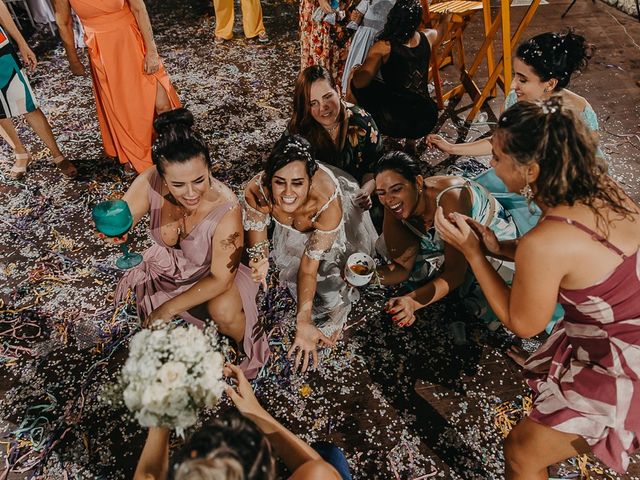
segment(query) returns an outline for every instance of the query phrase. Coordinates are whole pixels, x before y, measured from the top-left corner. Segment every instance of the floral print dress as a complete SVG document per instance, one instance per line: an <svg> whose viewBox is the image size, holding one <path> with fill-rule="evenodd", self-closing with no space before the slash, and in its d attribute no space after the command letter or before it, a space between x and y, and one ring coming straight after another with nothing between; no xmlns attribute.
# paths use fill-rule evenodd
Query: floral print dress
<svg viewBox="0 0 640 480"><path fill-rule="evenodd" d="M352 33L345 28L348 21L351 1L340 0L338 9L347 12L346 17L332 25L324 21L317 22L312 19L313 14L320 4L315 0L301 0L299 12L301 55L301 69L314 65L320 65L326 68L331 74L337 86L340 86Z"/></svg>

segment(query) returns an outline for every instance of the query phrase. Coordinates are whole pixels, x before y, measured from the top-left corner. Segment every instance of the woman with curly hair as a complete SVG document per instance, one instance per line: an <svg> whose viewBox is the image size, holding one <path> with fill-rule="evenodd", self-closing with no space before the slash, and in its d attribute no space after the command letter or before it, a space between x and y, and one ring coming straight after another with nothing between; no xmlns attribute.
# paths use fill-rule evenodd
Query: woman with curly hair
<svg viewBox="0 0 640 480"><path fill-rule="evenodd" d="M444 215L440 208L436 213L435 226L442 239L464 255L493 310L507 328L520 337L527 338L540 334L549 321L559 298L566 312L546 341L525 363L524 374L534 392L533 409L510 433L505 442L506 479L547 479L547 467L570 457L590 451L604 463L621 474L628 468L629 458L640 444L640 263L640 208L607 173L605 162L596 155L596 143L591 133L571 108L565 108L560 99L554 98L541 103L519 102L502 114L492 141L494 170L511 192L522 192L529 202L535 201L542 211L542 219L517 244L500 242L490 230L462 214ZM495 257L515 259L516 273L511 288L498 276L485 256L488 252Z"/></svg>
<svg viewBox="0 0 640 480"><path fill-rule="evenodd" d="M431 29L423 31L418 30L422 19L423 10L418 0L399 0L389 12L386 23L369 52L363 65L356 65L352 71L351 92L357 103L370 112L383 134L393 137L410 139L407 148L413 149L414 143L410 141L424 136L431 132L438 118L437 107L428 94L428 73L431 51L441 40L444 28L450 19L450 14L446 14L441 20L438 30Z"/></svg>

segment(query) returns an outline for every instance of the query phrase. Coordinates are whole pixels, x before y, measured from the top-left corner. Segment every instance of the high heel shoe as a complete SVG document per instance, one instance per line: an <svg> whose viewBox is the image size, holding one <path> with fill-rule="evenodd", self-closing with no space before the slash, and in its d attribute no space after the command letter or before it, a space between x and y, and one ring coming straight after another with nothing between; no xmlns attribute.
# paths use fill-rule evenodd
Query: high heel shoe
<svg viewBox="0 0 640 480"><path fill-rule="evenodd" d="M31 156L28 152L23 154L15 154L15 161L14 165L10 168L10 174L11 178L18 180L22 179L25 175L28 167L31 162ZM28 161L23 165L16 165L17 161L26 160Z"/></svg>
<svg viewBox="0 0 640 480"><path fill-rule="evenodd" d="M53 158L52 161L61 171L66 177L70 178L74 178L77 174L77 170L75 166L67 159L66 159L64 155L60 155L60 156Z"/></svg>

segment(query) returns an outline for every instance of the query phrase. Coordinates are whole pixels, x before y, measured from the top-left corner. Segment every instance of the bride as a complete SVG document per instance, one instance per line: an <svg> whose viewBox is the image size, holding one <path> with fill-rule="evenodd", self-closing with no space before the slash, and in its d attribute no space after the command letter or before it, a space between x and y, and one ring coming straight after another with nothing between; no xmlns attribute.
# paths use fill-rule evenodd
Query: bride
<svg viewBox="0 0 640 480"><path fill-rule="evenodd" d="M286 285L297 300L296 330L295 339L289 351L289 359L295 354L294 371L301 367L302 372L306 371L311 357L315 369L318 364L317 346L333 346L346 321L351 305L347 295L348 287L341 275L348 256L355 252L373 253L376 233L368 212L364 212L352 202L360 188L354 178L339 169L319 163L313 158L309 142L299 135L285 135L275 145L265 164L265 169L246 185L242 201L244 208L244 227L246 234L247 247L263 249L263 259L251 262L254 281L265 281L268 268L267 230L272 218L275 224L272 239L272 257L279 271L280 282Z"/></svg>

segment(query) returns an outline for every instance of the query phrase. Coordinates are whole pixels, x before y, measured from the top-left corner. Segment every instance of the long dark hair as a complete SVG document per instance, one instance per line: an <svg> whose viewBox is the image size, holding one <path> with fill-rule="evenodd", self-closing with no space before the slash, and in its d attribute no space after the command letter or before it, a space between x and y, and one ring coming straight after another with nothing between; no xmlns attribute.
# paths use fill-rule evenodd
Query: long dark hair
<svg viewBox="0 0 640 480"><path fill-rule="evenodd" d="M576 34L570 30L565 33L558 33L548 32L537 35L518 46L515 56L531 67L543 82L555 78L558 82L553 91L559 91L568 86L572 75L578 71L583 71L587 66L589 60L595 51L595 46L588 43L584 37Z"/></svg>
<svg viewBox="0 0 640 480"><path fill-rule="evenodd" d="M422 6L418 0L398 0L389 12L387 19L382 31L376 36L376 42L381 40L396 44L403 44L409 41L419 26L422 20L423 12Z"/></svg>
<svg viewBox="0 0 640 480"><path fill-rule="evenodd" d="M316 157L320 160L335 165L340 155L340 151L328 133L311 115L310 98L311 86L314 82L325 79L335 91L336 86L333 78L327 69L319 65L313 65L302 70L298 76L295 85L293 101L293 113L288 125L289 134L297 134L306 138L312 144ZM342 102L338 117L339 127L338 138L342 142L346 135L346 131L344 119L346 114Z"/></svg>
<svg viewBox="0 0 640 480"><path fill-rule="evenodd" d="M163 176L165 163L185 163L193 158L202 157L209 168L211 167L211 160L208 147L201 135L193 130L194 118L191 112L183 107L160 114L155 120L153 125L157 135L152 147L152 159L160 175Z"/></svg>
<svg viewBox="0 0 640 480"><path fill-rule="evenodd" d="M596 155L597 141L581 119L571 110L562 106L561 96L555 96L546 101L533 103L524 101L518 102L503 113L500 117L495 134L503 152L522 165L539 164L540 172L535 182L535 202L551 207L581 203L589 207L596 216L598 226L607 232L608 221L602 212L602 206L609 208L624 218L631 218L636 213L625 206L627 197L607 174L607 167L603 159Z"/></svg>
<svg viewBox="0 0 640 480"><path fill-rule="evenodd" d="M213 480L273 480L275 476L275 465L270 444L254 423L233 411L230 411L220 419L196 433L191 438L173 458L170 466L168 480L198 480L206 478Z"/></svg>

